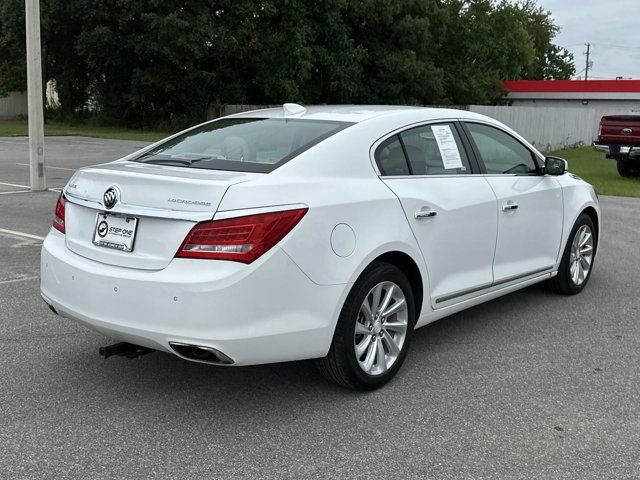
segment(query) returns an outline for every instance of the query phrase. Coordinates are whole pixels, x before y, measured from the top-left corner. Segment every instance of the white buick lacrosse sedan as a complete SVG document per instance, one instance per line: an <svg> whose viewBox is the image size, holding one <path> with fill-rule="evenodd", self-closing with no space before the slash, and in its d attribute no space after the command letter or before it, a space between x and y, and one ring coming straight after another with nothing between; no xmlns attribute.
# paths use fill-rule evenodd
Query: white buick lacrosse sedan
<svg viewBox="0 0 640 480"><path fill-rule="evenodd" d="M79 170L66 185L56 205L54 223L42 247L41 292L50 309L120 341L100 350L103 355L135 356L158 349L189 360L219 365L247 365L315 358L323 375L340 385L363 390L377 388L391 379L404 362L414 329L471 306L542 281L561 294L576 294L586 286L593 267L600 231L600 209L594 188L566 170L565 160L543 156L517 133L493 119L466 111L402 107L340 106L304 107L287 103L283 108L246 112L199 125L116 161Z"/></svg>

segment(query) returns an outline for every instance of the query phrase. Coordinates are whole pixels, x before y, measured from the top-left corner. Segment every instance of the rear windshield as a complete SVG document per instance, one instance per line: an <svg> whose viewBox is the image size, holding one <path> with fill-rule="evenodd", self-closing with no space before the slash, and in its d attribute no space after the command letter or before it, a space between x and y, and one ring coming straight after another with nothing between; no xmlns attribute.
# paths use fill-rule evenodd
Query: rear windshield
<svg viewBox="0 0 640 480"><path fill-rule="evenodd" d="M350 125L349 123L328 121L274 118L241 118L236 119L221 119L191 130L172 139L131 160L138 162L207 169L268 173L318 143Z"/></svg>

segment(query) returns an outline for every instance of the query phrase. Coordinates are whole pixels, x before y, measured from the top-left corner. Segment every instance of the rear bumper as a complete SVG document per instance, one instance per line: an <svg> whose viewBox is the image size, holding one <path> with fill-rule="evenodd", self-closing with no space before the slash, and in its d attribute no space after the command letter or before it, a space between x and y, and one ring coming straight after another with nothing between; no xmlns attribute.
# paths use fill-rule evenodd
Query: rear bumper
<svg viewBox="0 0 640 480"><path fill-rule="evenodd" d="M594 142L593 146L595 150L604 152L608 156L617 156L619 155L632 157L636 157L640 158L640 146L636 145L632 145L606 144L599 142Z"/></svg>
<svg viewBox="0 0 640 480"><path fill-rule="evenodd" d="M229 357L237 366L324 357L328 351L341 305L348 290L348 285L319 286L311 281L280 248L276 247L251 265L229 262L183 259L174 259L164 270L144 271L102 264L75 254L66 247L64 236L53 229L44 241L41 259L41 291L43 299L62 316L77 321L112 338L176 354L169 344L175 342L213 348Z"/></svg>

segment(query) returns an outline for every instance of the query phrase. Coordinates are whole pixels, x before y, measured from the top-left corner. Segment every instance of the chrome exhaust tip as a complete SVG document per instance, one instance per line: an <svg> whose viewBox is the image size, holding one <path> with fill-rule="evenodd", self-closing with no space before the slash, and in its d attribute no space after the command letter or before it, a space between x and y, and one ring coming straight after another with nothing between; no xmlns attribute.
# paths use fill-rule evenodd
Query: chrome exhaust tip
<svg viewBox="0 0 640 480"><path fill-rule="evenodd" d="M230 365L234 363L232 359L223 353L211 347L188 344L177 342L169 342L170 346L177 355L185 359L198 362L219 365Z"/></svg>

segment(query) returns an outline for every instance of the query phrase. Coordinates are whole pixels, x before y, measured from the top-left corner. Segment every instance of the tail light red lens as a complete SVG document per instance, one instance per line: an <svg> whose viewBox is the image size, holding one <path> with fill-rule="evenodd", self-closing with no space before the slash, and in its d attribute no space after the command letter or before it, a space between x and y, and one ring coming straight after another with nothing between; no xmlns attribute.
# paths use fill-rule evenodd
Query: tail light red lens
<svg viewBox="0 0 640 480"><path fill-rule="evenodd" d="M54 228L62 233L65 233L65 205L66 201L64 196L61 193L56 204L53 223L52 225Z"/></svg>
<svg viewBox="0 0 640 480"><path fill-rule="evenodd" d="M269 250L287 235L304 216L309 209L303 208L217 220L202 222L195 225L185 239L175 257L188 258L227 260L245 263L251 263Z"/></svg>

